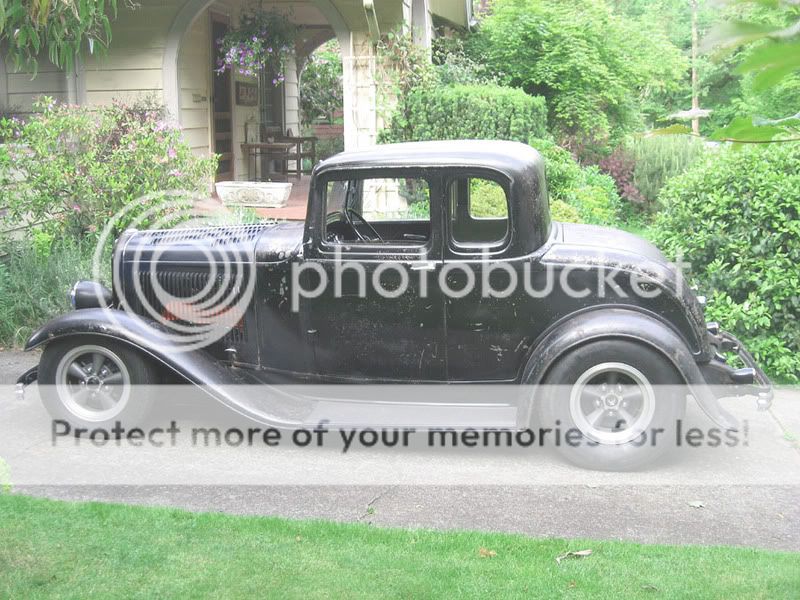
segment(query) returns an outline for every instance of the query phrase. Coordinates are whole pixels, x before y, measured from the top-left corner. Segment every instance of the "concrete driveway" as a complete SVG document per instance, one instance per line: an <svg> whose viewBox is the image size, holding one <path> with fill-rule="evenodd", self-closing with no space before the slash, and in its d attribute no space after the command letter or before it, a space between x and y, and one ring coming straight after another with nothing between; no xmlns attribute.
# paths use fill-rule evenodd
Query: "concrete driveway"
<svg viewBox="0 0 800 600"><path fill-rule="evenodd" d="M401 453L364 448L344 455L333 449L261 448L194 448L186 455L178 449L127 452L119 448L70 447L69 464L58 465L66 449L52 447L49 419L33 388L23 401L15 399L10 385L24 369L36 363L38 356L4 351L0 358L0 454L9 464L16 492L61 499L91 500L180 507L195 510L367 522L381 526L416 527L516 532L541 537L624 539L652 543L728 544L800 551L800 447L800 393L781 389L771 412L756 412L751 401L727 407L749 423L748 447L680 451L648 472L619 474L590 472L567 465L552 453L527 454L508 449L479 456L461 451L423 452L413 449ZM704 417L692 406L686 422L701 423ZM42 465L53 467L62 475L50 481ZM64 474L75 464L81 465L80 478Z"/></svg>

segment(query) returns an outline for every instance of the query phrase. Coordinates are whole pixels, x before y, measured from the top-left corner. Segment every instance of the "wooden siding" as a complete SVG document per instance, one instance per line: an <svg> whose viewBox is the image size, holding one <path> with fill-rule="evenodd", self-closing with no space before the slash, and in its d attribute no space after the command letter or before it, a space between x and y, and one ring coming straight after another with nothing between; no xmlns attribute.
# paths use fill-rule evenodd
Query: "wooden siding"
<svg viewBox="0 0 800 600"><path fill-rule="evenodd" d="M48 96L60 101L67 101L67 81L65 73L44 58L40 60L37 77L32 78L31 73L15 71L14 65L3 56L0 60L5 60L5 71L0 70L0 77L4 77L0 84L0 91L5 90L4 94L0 94L0 108L11 111L22 113L30 112L33 104L38 96Z"/></svg>
<svg viewBox="0 0 800 600"><path fill-rule="evenodd" d="M210 151L210 117L209 113L210 99L210 69L211 61L210 20L207 13L203 13L193 24L184 36L181 45L178 62L181 122L185 138L196 154L208 155Z"/></svg>
<svg viewBox="0 0 800 600"><path fill-rule="evenodd" d="M106 54L87 57L84 62L85 101L90 104L106 104L115 99L130 101L144 97L154 97L160 100L162 96L162 61L168 30L184 0L143 0L133 8L121 5L119 15L112 25L112 43Z"/></svg>

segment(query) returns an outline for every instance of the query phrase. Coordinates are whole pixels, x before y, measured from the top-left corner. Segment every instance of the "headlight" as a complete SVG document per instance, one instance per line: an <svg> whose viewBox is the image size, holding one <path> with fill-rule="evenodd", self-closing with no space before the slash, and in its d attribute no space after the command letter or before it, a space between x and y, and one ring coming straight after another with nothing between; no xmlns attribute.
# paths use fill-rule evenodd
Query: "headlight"
<svg viewBox="0 0 800 600"><path fill-rule="evenodd" d="M71 305L73 309L100 308L110 307L113 296L112 292L102 285L93 281L79 281L72 288L69 295Z"/></svg>

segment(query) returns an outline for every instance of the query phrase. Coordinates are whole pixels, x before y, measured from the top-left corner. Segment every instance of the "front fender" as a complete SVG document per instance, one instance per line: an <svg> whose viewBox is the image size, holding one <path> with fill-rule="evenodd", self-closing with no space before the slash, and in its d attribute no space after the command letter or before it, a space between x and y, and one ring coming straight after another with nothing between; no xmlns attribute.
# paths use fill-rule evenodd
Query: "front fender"
<svg viewBox="0 0 800 600"><path fill-rule="evenodd" d="M725 410L708 387L694 356L679 335L663 322L645 313L623 308L604 308L581 313L570 317L545 334L534 346L521 378L523 384L540 384L557 359L578 346L591 341L606 339L626 339L647 345L662 354L677 370L702 409L715 424L726 429L737 430L739 426L738 420ZM530 412L522 417L530 419Z"/></svg>
<svg viewBox="0 0 800 600"><path fill-rule="evenodd" d="M58 339L79 336L107 337L135 348L187 382L198 386L206 393L229 408L246 417L273 427L286 428L299 426L302 422L285 419L259 409L259 398L252 397L253 384L262 382L249 377L247 371L228 366L201 349L186 350L165 335L169 331L157 323L133 316L123 311L103 308L77 310L51 320L33 334L24 347L26 351L39 347ZM261 385L263 392L286 395L268 385Z"/></svg>

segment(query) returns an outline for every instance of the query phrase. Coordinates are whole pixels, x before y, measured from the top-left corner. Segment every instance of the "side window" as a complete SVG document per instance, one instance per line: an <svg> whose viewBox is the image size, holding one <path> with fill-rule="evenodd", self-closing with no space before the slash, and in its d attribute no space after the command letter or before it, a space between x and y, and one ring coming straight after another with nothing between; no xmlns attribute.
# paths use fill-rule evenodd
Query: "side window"
<svg viewBox="0 0 800 600"><path fill-rule="evenodd" d="M451 235L455 245L470 248L480 248L497 246L504 242L509 232L509 207L507 195L503 186L494 180L477 177L466 177L453 180L449 187Z"/></svg>
<svg viewBox="0 0 800 600"><path fill-rule="evenodd" d="M409 245L424 245L431 237L431 222L430 211L431 195L429 182L422 178L394 178L369 178L331 181L327 182L325 190L325 240L330 243L391 243Z"/></svg>

